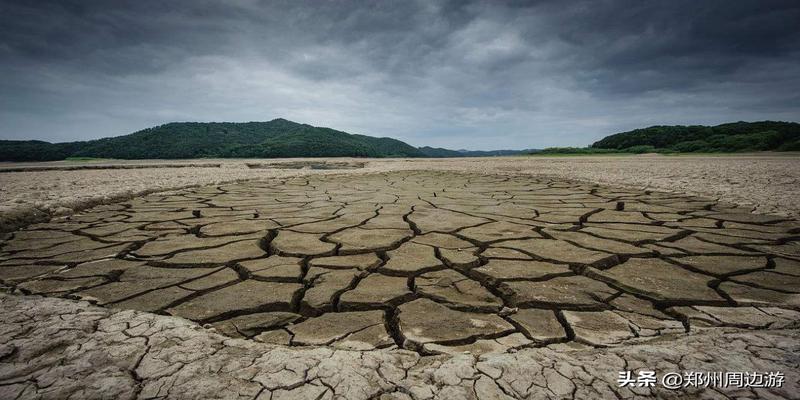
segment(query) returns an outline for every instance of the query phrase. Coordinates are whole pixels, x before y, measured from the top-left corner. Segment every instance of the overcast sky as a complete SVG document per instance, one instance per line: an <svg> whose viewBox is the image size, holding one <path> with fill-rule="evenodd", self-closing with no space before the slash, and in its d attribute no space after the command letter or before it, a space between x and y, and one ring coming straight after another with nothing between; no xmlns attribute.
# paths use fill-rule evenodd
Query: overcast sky
<svg viewBox="0 0 800 400"><path fill-rule="evenodd" d="M0 139L80 140L120 135L171 121L267 121L278 117L355 133L399 138L411 144L472 149L529 148L587 145L610 133L658 124L712 124L741 120L800 120L800 1L505 1L258 1L254 0L118 1L12 1L0 0Z"/></svg>

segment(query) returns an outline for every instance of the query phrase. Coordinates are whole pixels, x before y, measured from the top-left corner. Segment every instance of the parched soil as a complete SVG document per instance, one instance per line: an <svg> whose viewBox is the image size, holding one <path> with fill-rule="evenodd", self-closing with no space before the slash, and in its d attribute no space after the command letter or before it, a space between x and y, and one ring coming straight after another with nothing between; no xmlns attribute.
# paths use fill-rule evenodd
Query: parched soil
<svg viewBox="0 0 800 400"><path fill-rule="evenodd" d="M277 167L250 168L243 162L193 163L175 161L167 163L138 161L126 162L117 161L112 163L100 163L77 166L60 163L40 163L36 165L8 165L0 168L0 233L12 231L32 223L46 221L55 216L63 216L101 204L108 204L151 193L184 188L243 181L320 174L330 174L343 172L335 168L326 169L297 168L293 161L281 161Z"/></svg>
<svg viewBox="0 0 800 400"><path fill-rule="evenodd" d="M732 306L794 307L798 305L800 224L788 218L755 214L708 199L648 192L611 190L598 186L529 178L431 172L401 172L354 176L293 178L268 182L232 184L183 190L167 195L151 195L21 230L3 244L1 278L22 292L87 299L102 305L174 315L212 326L229 335L285 345L322 345L358 349L399 346L426 354L470 351L475 353L574 340L591 345L609 346L631 339L691 329L691 321L725 321ZM739 308L733 317L772 321L770 310Z"/></svg>
<svg viewBox="0 0 800 400"><path fill-rule="evenodd" d="M94 162L0 163L0 232L7 232L31 223L45 221L53 216L64 215L91 207L155 192L196 186L317 174L353 174L407 170L435 170L513 175L529 175L644 190L653 190L702 196L740 205L756 212L800 217L800 203L797 188L800 183L800 156L794 153L766 153L749 155L709 156L626 156L544 157L510 157L443 159L314 159L250 160L108 160Z"/></svg>
<svg viewBox="0 0 800 400"><path fill-rule="evenodd" d="M230 399L370 399L393 400L428 399L634 399L795 398L800 389L796 355L800 352L799 329L746 330L729 327L698 329L679 337L663 336L657 340L607 348L594 348L572 344L559 344L479 357L471 354L424 356L400 348L369 351L342 350L329 347L285 347L222 336L183 319L133 311L118 311L62 299L31 296L0 296L0 318L3 322L0 347L0 397L11 399ZM618 385L619 371L656 371L659 377L667 373L712 372L784 372L785 380L779 388L708 389L701 386L672 390L659 385Z"/></svg>
<svg viewBox="0 0 800 400"><path fill-rule="evenodd" d="M0 279L11 293L83 300L108 309L137 311L123 314L86 306L71 300L41 303L4 296L5 318L14 323L0 334L7 347L0 347L0 394L29 399L49 391L45 378L55 364L84 363L98 343L118 347L125 364L92 377L132 397L190 397L186 391L160 391L194 378L183 367L192 364L197 378L217 352L233 352L213 362L238 366L271 349L282 356L260 365L270 371L260 381L238 375L240 395L268 398L278 392L291 398L364 398L497 397L588 398L686 395L682 392L639 392L613 386L616 371L648 368L627 351L638 347L650 352L643 360L678 369L694 364L675 352L701 346L706 354L736 352L726 337L767 350L712 361L717 369L781 369L791 381L770 395L789 399L797 381L797 361L791 350L770 349L770 345L796 349L800 301L800 223L788 216L753 214L750 209L709 198L521 175L435 171L369 172L299 176L189 188L101 206L11 233L0 245ZM215 353L183 354L153 346L153 337L163 334L167 323L146 312L181 317L199 324L182 326L168 344L207 342ZM31 352L19 347L50 331L60 332L86 319L99 321L62 343L69 348L79 341L79 348L62 356L58 345ZM353 375L336 382L310 373L321 360L336 355ZM370 363L393 365L401 375L362 380L365 359L360 354L376 354ZM516 385L527 379L508 371L532 364L531 376L555 369L523 387ZM91 393L84 382L51 393L75 395ZM287 369L304 376L299 380L281 374ZM185 326L210 328L190 335ZM179 369L168 367L174 357L181 358ZM141 328L119 322L140 319ZM564 368L552 366L554 356L562 360ZM743 395L760 397L759 391L746 390ZM285 366L295 355L300 365Z"/></svg>

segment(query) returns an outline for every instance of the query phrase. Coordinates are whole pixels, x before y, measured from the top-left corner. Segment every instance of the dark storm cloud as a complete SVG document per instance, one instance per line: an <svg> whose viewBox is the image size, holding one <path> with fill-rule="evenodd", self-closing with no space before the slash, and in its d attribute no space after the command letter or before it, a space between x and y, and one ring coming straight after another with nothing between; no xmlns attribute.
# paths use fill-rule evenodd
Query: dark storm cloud
<svg viewBox="0 0 800 400"><path fill-rule="evenodd" d="M279 117L361 133L397 137L413 143L462 148L537 147L556 145L582 145L611 132L659 123L715 123L733 120L796 119L800 111L800 28L800 2L650 1L536 1L532 2L400 1L349 2L337 1L97 1L0 1L0 137L69 140L115 135L174 120L266 120Z"/></svg>

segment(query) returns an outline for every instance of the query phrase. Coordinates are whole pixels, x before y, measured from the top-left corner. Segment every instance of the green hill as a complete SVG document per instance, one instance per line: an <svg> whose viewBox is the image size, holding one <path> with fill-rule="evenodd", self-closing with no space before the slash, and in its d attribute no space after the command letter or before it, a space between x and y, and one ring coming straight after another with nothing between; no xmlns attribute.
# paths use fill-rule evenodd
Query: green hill
<svg viewBox="0 0 800 400"><path fill-rule="evenodd" d="M760 122L738 122L712 126L695 125L691 126L654 126L610 135L592 144L591 149L612 149L633 152L664 151L687 152L727 152L750 151L800 151L800 124L791 122L762 121Z"/></svg>
<svg viewBox="0 0 800 400"><path fill-rule="evenodd" d="M53 143L38 141L0 141L0 161L39 161L62 160L68 157L82 157L132 159L164 159L245 157L250 158L322 157L424 157L423 153L414 147L396 139L354 135L328 128L315 127L282 119L276 119L268 122L224 123L203 123L189 122L171 123L143 130L127 135L83 142Z"/></svg>

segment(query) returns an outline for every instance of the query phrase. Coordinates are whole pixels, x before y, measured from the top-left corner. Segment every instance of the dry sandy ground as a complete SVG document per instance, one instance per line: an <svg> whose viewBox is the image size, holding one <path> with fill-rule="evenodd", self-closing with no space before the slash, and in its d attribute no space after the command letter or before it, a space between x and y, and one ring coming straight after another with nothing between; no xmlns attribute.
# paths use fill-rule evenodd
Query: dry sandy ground
<svg viewBox="0 0 800 400"><path fill-rule="evenodd" d="M7 231L31 222L44 220L53 215L65 214L102 203L125 199L150 192L251 179L279 178L307 174L354 173L399 170L449 170L479 172L531 174L612 185L705 196L749 207L756 212L795 216L800 215L800 197L796 194L800 179L800 156L796 154L755 154L730 156L616 156L475 158L453 159L336 159L329 162L366 163L365 168L341 170L250 168L246 164L298 163L299 159L271 160L244 160L116 161L97 163L0 163L0 231ZM53 170L52 168L97 167L102 165L132 165L138 169ZM42 171L2 172L9 169L50 167ZM210 167L169 168L169 166L206 163ZM305 161L318 162L325 160L315 159ZM149 165L159 168L140 168Z"/></svg>

